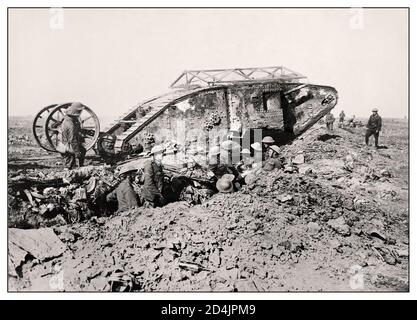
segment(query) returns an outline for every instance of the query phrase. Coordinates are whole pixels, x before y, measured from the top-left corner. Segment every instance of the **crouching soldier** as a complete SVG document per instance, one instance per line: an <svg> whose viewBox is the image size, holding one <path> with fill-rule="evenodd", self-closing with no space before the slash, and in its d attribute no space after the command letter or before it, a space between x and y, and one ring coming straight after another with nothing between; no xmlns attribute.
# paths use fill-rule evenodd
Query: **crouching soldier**
<svg viewBox="0 0 417 320"><path fill-rule="evenodd" d="M165 149L161 146L154 146L150 152L153 157L153 159L147 162L144 167L143 178L144 183L142 189L142 195L144 202L144 207L152 207L163 206L166 202L165 198L163 194L164 180L163 166L162 164L163 156Z"/></svg>
<svg viewBox="0 0 417 320"><path fill-rule="evenodd" d="M279 157L280 148L276 145L273 145L269 147L268 152L269 153L268 158L263 164L263 169L266 171L271 171L275 169L282 169L283 165Z"/></svg>
<svg viewBox="0 0 417 320"><path fill-rule="evenodd" d="M221 150L219 146L215 146L210 149L209 154L209 163L208 167L209 171L209 176L215 178L215 179L219 179L225 174L232 174L238 177L238 173L234 166L225 163L221 163L221 159L220 156Z"/></svg>
<svg viewBox="0 0 417 320"><path fill-rule="evenodd" d="M233 183L235 179L235 176L231 174L226 174L221 177L221 178L217 180L216 185L217 190L222 193L230 193L236 190L238 190L237 189L234 183Z"/></svg>
<svg viewBox="0 0 417 320"><path fill-rule="evenodd" d="M265 160L269 157L268 152L269 147L273 145L275 142L275 141L271 136L267 136L263 138L261 142L262 142L262 146L263 160Z"/></svg>
<svg viewBox="0 0 417 320"><path fill-rule="evenodd" d="M134 180L137 169L130 165L126 165L120 170L119 174L122 181L120 183L117 188L107 195L107 201L112 201L117 200L118 204L118 212L126 211L139 206L138 196L135 192L132 183Z"/></svg>
<svg viewBox="0 0 417 320"><path fill-rule="evenodd" d="M250 150L245 148L245 149L242 150L241 153L242 160L240 161L236 164L236 168L242 177L244 178L247 173L249 173L252 168L253 163L254 165L254 160L250 155Z"/></svg>

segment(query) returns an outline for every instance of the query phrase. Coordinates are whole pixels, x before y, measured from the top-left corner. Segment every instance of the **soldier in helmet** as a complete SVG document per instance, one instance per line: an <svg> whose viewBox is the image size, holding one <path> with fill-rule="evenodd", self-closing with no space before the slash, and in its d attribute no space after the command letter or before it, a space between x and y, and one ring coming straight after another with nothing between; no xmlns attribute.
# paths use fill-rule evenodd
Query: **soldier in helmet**
<svg viewBox="0 0 417 320"><path fill-rule="evenodd" d="M269 147L273 145L275 142L275 140L270 136L266 136L261 140L262 144L263 160L266 160L268 157L268 151Z"/></svg>
<svg viewBox="0 0 417 320"><path fill-rule="evenodd" d="M158 145L152 148L150 153L153 157L153 159L147 162L144 167L143 178L144 183L142 190L142 195L144 199L144 206L148 207L152 207L163 206L166 202L165 198L163 194L164 182L164 177L162 161L165 150L164 146Z"/></svg>
<svg viewBox="0 0 417 320"><path fill-rule="evenodd" d="M262 163L263 159L264 159L265 155L263 151L262 145L258 142L256 142L250 145L253 150L253 155L254 163Z"/></svg>
<svg viewBox="0 0 417 320"><path fill-rule="evenodd" d="M250 171L254 162L254 160L251 156L250 150L245 148L241 151L241 155L242 159L236 164L236 168L241 175L243 177Z"/></svg>
<svg viewBox="0 0 417 320"><path fill-rule="evenodd" d="M138 195L135 192L132 183L134 181L137 170L136 168L128 164L120 169L119 175L122 181L117 187L116 189L107 195L107 201L117 200L118 204L118 212L126 211L135 207L138 207L139 205Z"/></svg>
<svg viewBox="0 0 417 320"><path fill-rule="evenodd" d="M332 131L333 131L333 126L335 119L334 114L333 116L332 112L330 112L326 115L325 119L327 130Z"/></svg>
<svg viewBox="0 0 417 320"><path fill-rule="evenodd" d="M378 146L378 143L379 133L381 129L382 125L382 118L378 115L378 111L377 107L372 109L372 114L369 119L367 125L367 130L365 135L365 139L366 145L368 145L369 139L369 137L373 135L374 136L375 148L379 147Z"/></svg>
<svg viewBox="0 0 417 320"><path fill-rule="evenodd" d="M280 148L276 145L272 145L268 150L269 156L267 160L263 163L263 169L266 171L271 171L275 169L279 169L283 168L283 165L279 157Z"/></svg>
<svg viewBox="0 0 417 320"><path fill-rule="evenodd" d="M210 177L216 177L214 178L219 179L225 174L233 174L234 176L238 176L239 174L234 166L230 165L226 163L221 163L221 159L220 154L221 154L221 150L220 146L214 146L210 148L209 153L209 163L208 165L209 173L208 173Z"/></svg>
<svg viewBox="0 0 417 320"><path fill-rule="evenodd" d="M232 182L235 180L235 176L231 174L224 174L222 177L217 180L216 184L216 188L219 192L224 193L230 193L236 190L235 184Z"/></svg>
<svg viewBox="0 0 417 320"><path fill-rule="evenodd" d="M76 164L76 159L78 159L79 168L83 166L86 151L83 145L84 139L81 133L81 125L79 119L79 117L84 107L80 102L74 102L67 110L63 121L61 125L61 142L64 146L64 150L60 151L65 160L66 167L71 170Z"/></svg>
<svg viewBox="0 0 417 320"><path fill-rule="evenodd" d="M343 127L344 123L345 115L344 111L342 110L339 115L339 127Z"/></svg>
<svg viewBox="0 0 417 320"><path fill-rule="evenodd" d="M226 165L231 166L237 162L235 158L239 158L240 154L240 149L241 149L240 145L236 142L231 140L227 140L222 142L220 146L221 152L221 154L220 159L223 164L228 164Z"/></svg>

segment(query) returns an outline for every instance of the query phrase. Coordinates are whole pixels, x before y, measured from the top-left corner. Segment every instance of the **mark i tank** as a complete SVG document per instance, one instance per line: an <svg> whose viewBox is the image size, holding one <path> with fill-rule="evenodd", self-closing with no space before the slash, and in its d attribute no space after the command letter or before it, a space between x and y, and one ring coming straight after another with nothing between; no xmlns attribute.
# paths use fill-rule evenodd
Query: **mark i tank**
<svg viewBox="0 0 417 320"><path fill-rule="evenodd" d="M202 139L209 145L213 139L231 139L245 147L267 135L272 136L278 145L283 145L298 137L317 122L335 107L338 97L336 89L330 86L307 83L305 76L282 66L243 68L185 71L170 85L171 91L136 104L101 132L99 119L92 109L85 107L79 118L86 149L93 149L99 157L105 160L118 158L147 150L154 144L175 142L185 149L205 135ZM36 116L33 123L33 133L38 144L47 151L56 152L60 131L60 125L71 102L52 104L42 109Z"/></svg>

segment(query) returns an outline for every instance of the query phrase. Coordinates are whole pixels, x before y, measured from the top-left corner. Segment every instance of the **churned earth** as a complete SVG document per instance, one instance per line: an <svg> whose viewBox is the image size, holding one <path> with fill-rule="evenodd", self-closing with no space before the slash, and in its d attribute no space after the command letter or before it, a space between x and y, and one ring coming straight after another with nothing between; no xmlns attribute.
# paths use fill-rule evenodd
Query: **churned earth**
<svg viewBox="0 0 417 320"><path fill-rule="evenodd" d="M381 149L364 145L364 127L337 129L329 133L321 125L316 125L291 144L283 147L283 156L294 168L264 173L252 185L246 185L238 192L227 194L217 194L201 205L190 206L185 202L172 203L162 208L148 209L140 208L108 217L93 217L78 224L54 226L53 230L65 246L65 251L58 257L43 260L27 257L15 275L9 274L9 291L258 291L408 291L409 216L408 207L408 124L406 120L392 120L386 119L380 137ZM9 151L16 155L20 147L14 144ZM45 162L46 170L59 158ZM22 166L22 158L14 165ZM8 171L16 170L11 166Z"/></svg>

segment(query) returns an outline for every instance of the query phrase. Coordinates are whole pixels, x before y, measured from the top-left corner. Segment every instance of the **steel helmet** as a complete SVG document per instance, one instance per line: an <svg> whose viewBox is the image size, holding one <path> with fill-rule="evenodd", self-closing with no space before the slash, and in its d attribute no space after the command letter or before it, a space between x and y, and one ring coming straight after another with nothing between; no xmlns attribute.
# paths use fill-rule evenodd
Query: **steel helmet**
<svg viewBox="0 0 417 320"><path fill-rule="evenodd" d="M66 113L66 115L75 116L79 116L82 111L84 108L84 106L79 102L73 102L69 108L67 108Z"/></svg>
<svg viewBox="0 0 417 320"><path fill-rule="evenodd" d="M221 148L225 150L230 151L240 149L240 145L236 142L231 140L226 140L221 143Z"/></svg>
<svg viewBox="0 0 417 320"><path fill-rule="evenodd" d="M372 111L373 112L378 112L378 109L377 108L373 108Z"/></svg>
<svg viewBox="0 0 417 320"><path fill-rule="evenodd" d="M251 144L251 147L256 151L262 151L262 147L260 143L258 142L254 142L256 143Z"/></svg>
<svg viewBox="0 0 417 320"><path fill-rule="evenodd" d="M274 151L274 152L279 153L280 152L280 148L276 145L273 145L268 148Z"/></svg>
<svg viewBox="0 0 417 320"><path fill-rule="evenodd" d="M262 141L264 143L274 143L275 141L271 136L267 136L263 138Z"/></svg>
<svg viewBox="0 0 417 320"><path fill-rule="evenodd" d="M233 185L231 181L222 177L217 181L216 186L217 190L223 193L229 193L233 191Z"/></svg>

